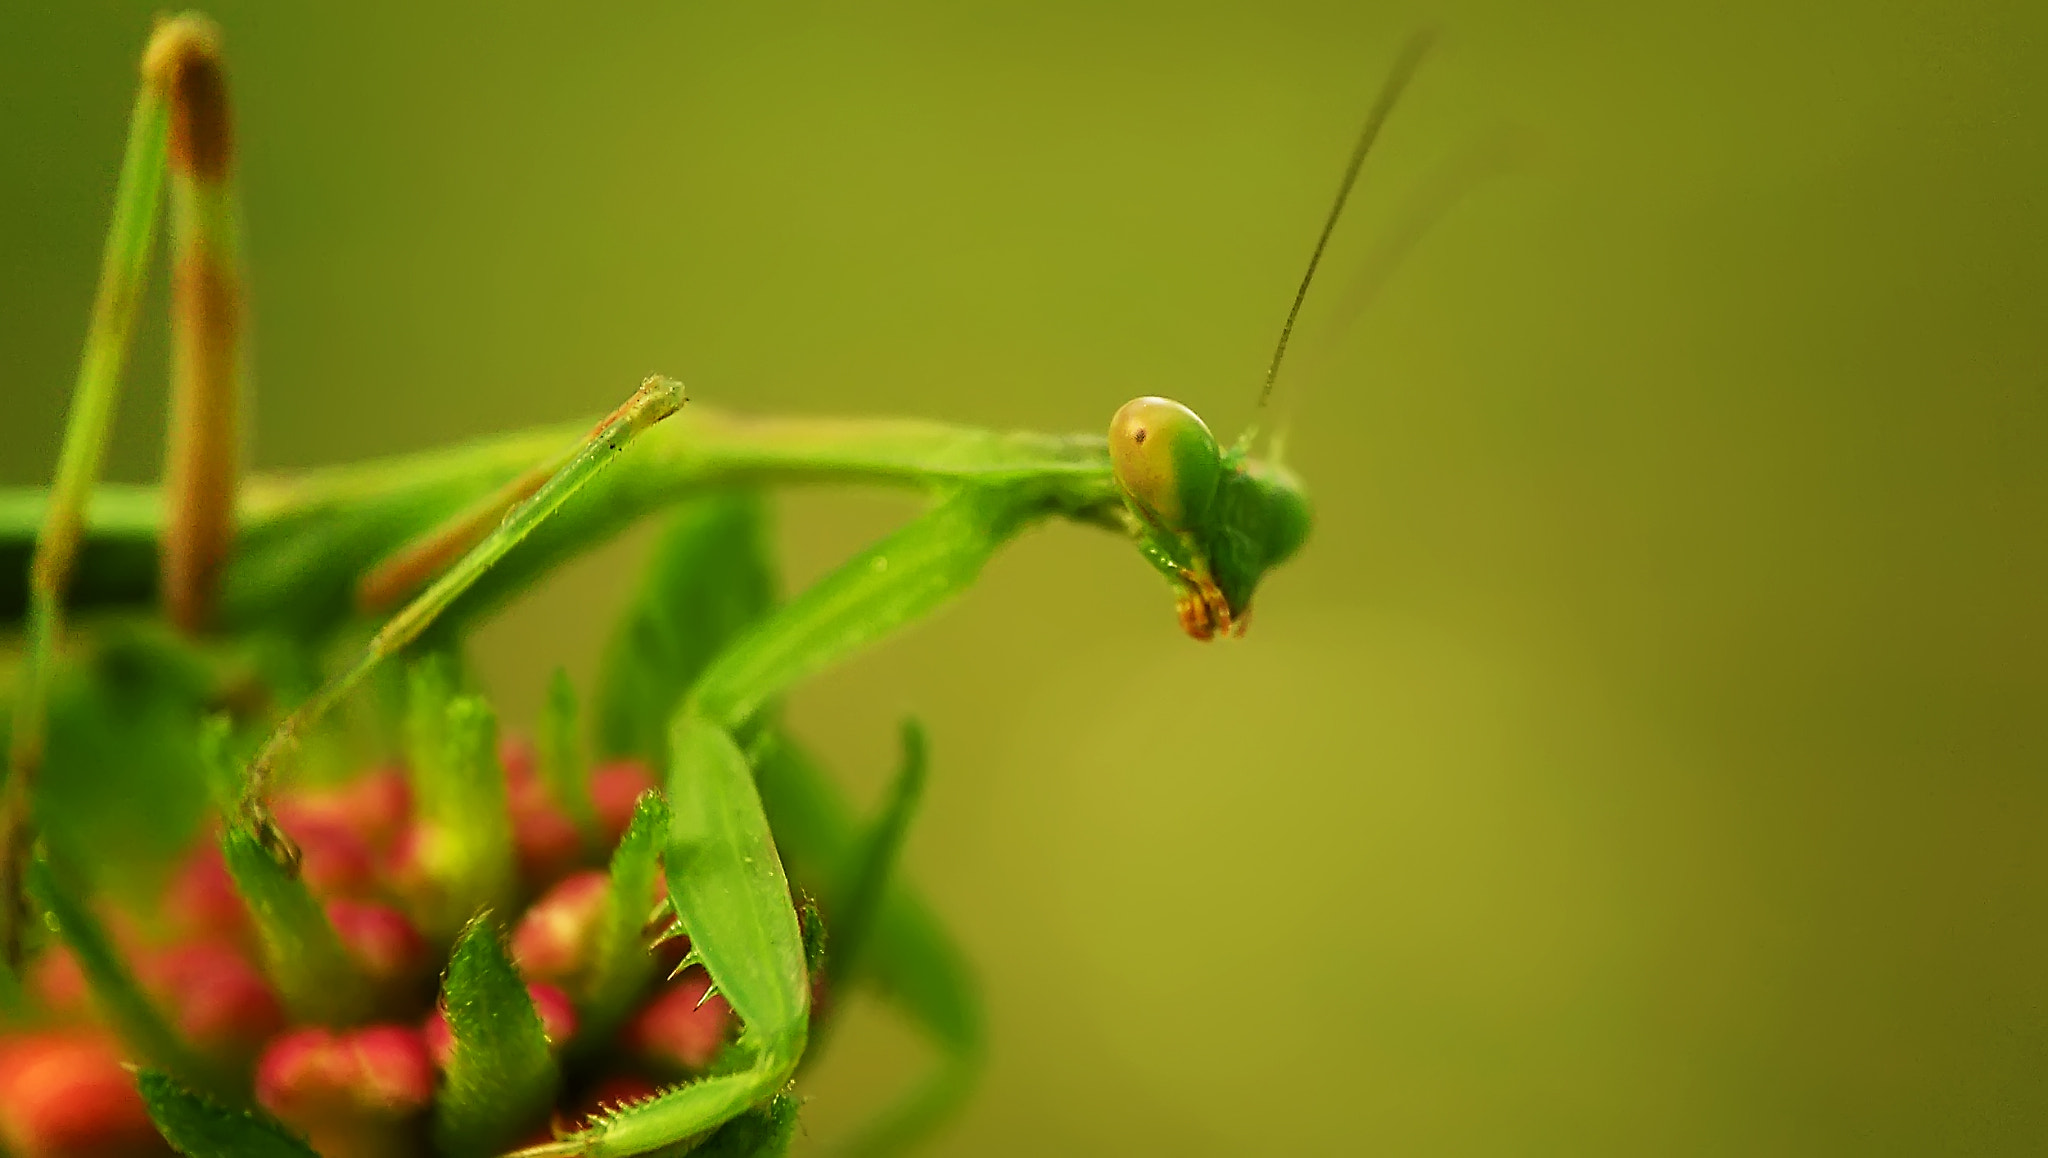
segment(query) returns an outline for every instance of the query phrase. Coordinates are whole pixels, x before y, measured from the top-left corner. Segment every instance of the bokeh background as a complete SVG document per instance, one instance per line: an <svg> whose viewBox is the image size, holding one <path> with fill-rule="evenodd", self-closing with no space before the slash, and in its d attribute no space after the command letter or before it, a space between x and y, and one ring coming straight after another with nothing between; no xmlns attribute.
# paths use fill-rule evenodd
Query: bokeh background
<svg viewBox="0 0 2048 1158"><path fill-rule="evenodd" d="M2044 23L2039 4L1756 4L945 3L513 6L221 4L240 109L257 357L256 462L290 469L604 411L650 370L681 375L701 402L751 410L922 415L1003 427L1096 430L1127 396L1169 392L1238 430L1353 131L1404 35L1428 22L1447 34L1383 139L1329 260L1334 288L1443 165L1507 129L1535 146L1430 232L1363 319L1331 336L1326 292L1280 404L1319 515L1308 552L1270 582L1247 640L1202 648L1178 635L1167 593L1127 546L1093 531L1053 527L1008 550L962 605L799 694L795 720L868 799L893 761L894 720L913 711L931 726L936 774L907 861L980 966L996 1043L984 1090L938 1148L943 1154L2036 1154L2048 1145L2048 552ZM9 4L0 35L0 483L50 472L151 3ZM509 717L530 720L553 663L586 677L647 536L593 555L485 631L479 654ZM883 1010L859 1006L815 1084L810 1134L826 1139L919 1069L922 1046ZM788 582L800 585L909 513L901 496L803 493L781 507ZM162 337L141 345L111 469L144 480L157 469Z"/></svg>

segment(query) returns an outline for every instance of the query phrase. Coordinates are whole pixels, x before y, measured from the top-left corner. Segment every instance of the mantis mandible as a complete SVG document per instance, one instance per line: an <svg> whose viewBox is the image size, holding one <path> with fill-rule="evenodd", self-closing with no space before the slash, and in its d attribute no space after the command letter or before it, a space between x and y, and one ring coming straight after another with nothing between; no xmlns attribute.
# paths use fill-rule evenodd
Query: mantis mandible
<svg viewBox="0 0 2048 1158"><path fill-rule="evenodd" d="M929 499L924 512L782 604L763 601L705 633L689 663L621 661L659 706L657 735L636 740L663 767L663 794L646 800L613 859L614 876L661 872L660 937L682 937L745 1031L719 1071L612 1112L520 1155L632 1155L707 1136L736 1121L760 1123L763 1154L788 1137L779 1098L806 1053L819 948L785 876L784 861L830 901L841 955L828 975L879 985L941 1042L952 1064L867 1139L877 1150L915 1136L962 1096L981 1049L979 1021L955 952L890 866L923 774L922 740L907 730L905 774L878 822L858 823L809 756L774 721L777 699L807 678L930 614L972 586L985 562L1020 531L1054 517L1127 537L1168 586L1180 628L1197 641L1243 634L1262 578L1302 548L1312 523L1301 481L1247 434L1226 447L1187 406L1156 396L1126 402L1100 435L997 432L916 420L747 417L685 403L681 385L655 376L598 424L507 434L454 449L286 476L238 477L236 449L244 335L233 146L218 30L190 14L162 22L147 48L96 299L54 486L0 493L0 553L10 574L26 570L24 671L13 707L8 777L0 805L0 910L9 962L20 962L30 893L74 952L88 954L91 937L45 864L31 857L35 788L45 769L45 719L70 611L86 618L159 600L166 620L195 648L273 637L328 655L380 616L385 623L273 729L242 770L222 817L253 886L290 897L299 853L270 812L273 790L298 745L388 660L440 645L566 559L659 511L677 507L676 559L743 572L759 552L753 491L812 482L911 488ZM96 485L166 186L173 290L172 443L161 488ZM1425 47L1420 37L1405 49L1365 122L1284 323L1259 396L1263 412L1310 284L1364 160ZM205 1081L175 1073L146 1079L160 1127L173 1135ZM641 606L687 623L694 610L651 584ZM236 1129L277 1130L253 1117Z"/></svg>

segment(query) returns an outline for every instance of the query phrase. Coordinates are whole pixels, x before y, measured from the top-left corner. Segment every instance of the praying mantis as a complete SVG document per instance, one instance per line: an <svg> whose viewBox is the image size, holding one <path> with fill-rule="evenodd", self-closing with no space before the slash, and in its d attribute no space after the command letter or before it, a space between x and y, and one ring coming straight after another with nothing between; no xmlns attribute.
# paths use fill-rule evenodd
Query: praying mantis
<svg viewBox="0 0 2048 1158"><path fill-rule="evenodd" d="M1262 579L1302 549L1313 522L1302 482L1248 433L1227 447L1183 404L1152 396L1124 403L1101 435L996 432L916 420L754 417L688 404L681 383L655 376L599 423L505 434L448 450L284 476L239 477L236 449L244 344L233 141L219 31L203 16L162 21L146 49L102 272L54 485L0 493L0 566L29 578L21 599L25 639L0 810L0 910L9 962L20 963L28 924L51 924L79 952L58 874L31 854L38 780L90 771L46 766L46 717L72 625L160 604L164 619L193 650L286 639L322 677L242 764L220 806L229 839L260 850L279 896L292 889L300 852L270 810L277 783L331 715L394 661L445 645L558 565L650 515L680 512L612 665L623 699L647 701L637 741L660 766L662 790L618 847L612 872L660 873L653 941L682 938L744 1030L715 1071L515 1152L523 1158L630 1156L715 1138L732 1153L778 1153L790 1130L782 1095L811 1044L814 977L875 984L936 1039L949 1059L932 1081L865 1137L865 1148L884 1151L917 1137L965 1094L982 1048L979 1018L957 953L892 865L924 774L921 737L907 729L904 769L876 821L861 823L775 716L778 699L807 679L932 614L972 586L986 561L1025 528L1056 518L1126 537L1168 587L1180 629L1198 641L1243 635ZM759 591L758 491L813 482L913 489L927 501L912 520L779 605ZM98 486L96 477L167 189L173 313L171 443L161 487ZM1366 120L1281 331L1259 400L1264 410L1303 301L1367 153L1424 50L1420 37L1404 51ZM212 1106L151 1057L151 1108L168 1137ZM234 1115L232 1091L213 1125L272 1148L302 1145L260 1114ZM792 877L826 898L835 947L822 948ZM652 636L675 623L697 633L682 649Z"/></svg>

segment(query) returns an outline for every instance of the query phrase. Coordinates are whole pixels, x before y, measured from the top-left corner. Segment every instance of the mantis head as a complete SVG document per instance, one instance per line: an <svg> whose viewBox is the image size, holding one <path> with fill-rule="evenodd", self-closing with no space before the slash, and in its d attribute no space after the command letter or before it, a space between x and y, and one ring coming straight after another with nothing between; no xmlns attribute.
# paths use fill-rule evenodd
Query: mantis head
<svg viewBox="0 0 2048 1158"><path fill-rule="evenodd" d="M1180 625L1198 641L1244 632L1256 586L1267 570L1291 557L1306 540L1311 520L1308 503L1296 476L1277 464L1251 458L1242 449L1222 450L1202 418L1180 403L1162 397L1140 397L1119 408L1110 425L1109 444L1113 473L1132 520L1140 552L1177 588Z"/></svg>
<svg viewBox="0 0 2048 1158"><path fill-rule="evenodd" d="M1111 420L1108 440L1112 469L1142 554L1177 587L1180 624L1196 640L1243 634L1255 589L1265 573L1297 552L1307 538L1312 517L1299 480L1275 460L1253 459L1248 452L1257 425L1226 452L1199 416L1177 401L1148 395L1125 403ZM1431 41L1425 32L1409 39L1362 128L1281 330L1254 413L1265 413L1296 321L1319 264L1370 149Z"/></svg>

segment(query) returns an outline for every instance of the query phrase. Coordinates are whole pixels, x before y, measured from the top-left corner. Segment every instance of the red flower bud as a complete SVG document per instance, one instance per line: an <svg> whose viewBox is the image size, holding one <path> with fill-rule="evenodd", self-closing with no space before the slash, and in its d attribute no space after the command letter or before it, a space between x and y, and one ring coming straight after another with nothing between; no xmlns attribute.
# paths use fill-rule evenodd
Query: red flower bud
<svg viewBox="0 0 2048 1158"><path fill-rule="evenodd" d="M611 762L597 767L591 775L590 786L594 809L601 829L608 843L616 844L629 824L640 796L657 785L653 773L641 762L629 759Z"/></svg>
<svg viewBox="0 0 2048 1158"><path fill-rule="evenodd" d="M325 896L361 895L374 884L374 860L369 844L346 824L331 818L301 818L285 826L286 833L298 844L301 856L301 873L314 894Z"/></svg>
<svg viewBox="0 0 2048 1158"><path fill-rule="evenodd" d="M285 1018L280 1003L262 973L230 946L200 941L167 949L144 961L139 972L146 987L172 1015L183 1036L204 1051L245 1058L253 1056L265 1040L284 1026Z"/></svg>
<svg viewBox="0 0 2048 1158"><path fill-rule="evenodd" d="M66 946L54 943L40 953L29 966L28 989L38 1008L44 1013L65 1016L83 1013L88 1007L88 985L76 959Z"/></svg>
<svg viewBox="0 0 2048 1158"><path fill-rule="evenodd" d="M529 781L527 786L513 789L509 803L518 868L522 880L535 884L552 879L574 867L584 855L581 835L569 817L552 803L538 784Z"/></svg>
<svg viewBox="0 0 2048 1158"><path fill-rule="evenodd" d="M544 1034L551 1048L559 1050L574 1033L577 1019L572 1004L566 994L551 985L530 982L527 990L542 1024ZM434 1064L445 1071L454 1053L454 1039L446 1018L445 1010L437 1006L429 1015L421 1030Z"/></svg>
<svg viewBox="0 0 2048 1158"><path fill-rule="evenodd" d="M387 851L410 816L412 804L409 784L402 770L386 766L339 786L295 793L279 801L275 811L285 831L296 834L298 824L325 824L343 828L374 852Z"/></svg>
<svg viewBox="0 0 2048 1158"><path fill-rule="evenodd" d="M508 785L514 789L537 780L538 759L536 750L532 742L524 737L507 735L500 738L499 755L500 764L506 775Z"/></svg>
<svg viewBox="0 0 2048 1158"><path fill-rule="evenodd" d="M0 1144L19 1158L120 1158L171 1154L151 1125L134 1083L113 1043L94 1031L59 1031L0 1039Z"/></svg>
<svg viewBox="0 0 2048 1158"><path fill-rule="evenodd" d="M397 1025L376 1025L338 1032L315 1027L279 1036L265 1052L257 1067L256 1090L259 1103L281 1120L305 1133L316 1150L327 1158L370 1158L404 1151L408 1119L428 1106L434 1093L434 1072L421 1034L413 1028Z"/></svg>
<svg viewBox="0 0 2048 1158"><path fill-rule="evenodd" d="M573 1036L576 1025L576 1015L571 1001L562 990L544 983L530 983L528 989L542 1023L544 1032L551 1046L558 1049Z"/></svg>
<svg viewBox="0 0 2048 1158"><path fill-rule="evenodd" d="M562 984L575 978L587 966L598 924L606 910L607 873L591 870L568 876L533 903L521 919L513 934L511 948L515 963L527 979Z"/></svg>
<svg viewBox="0 0 2048 1158"><path fill-rule="evenodd" d="M587 851L581 835L569 815L550 794L547 786L536 773L530 745L511 740L501 747L501 758L507 771L509 802L522 877L532 883L553 879L583 860ZM600 839L608 846L616 843L629 823L639 796L655 786L654 778L642 763L626 759L600 766L591 773L589 787Z"/></svg>
<svg viewBox="0 0 2048 1158"><path fill-rule="evenodd" d="M214 841L206 840L180 867L165 894L163 904L172 929L179 934L201 939L235 941L245 938L249 930L247 911L226 868L220 849Z"/></svg>
<svg viewBox="0 0 2048 1158"><path fill-rule="evenodd" d="M710 987L709 977L701 969L693 968L677 980L665 986L650 1003L635 1015L624 1032L625 1047L647 1060L664 1067L694 1073L706 1069L724 1043L734 1020L730 1007L721 996L703 997Z"/></svg>
<svg viewBox="0 0 2048 1158"><path fill-rule="evenodd" d="M386 983L410 979L419 975L425 966L426 948L421 935L399 910L385 905L337 898L327 903L325 911L344 947L374 980Z"/></svg>

